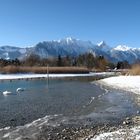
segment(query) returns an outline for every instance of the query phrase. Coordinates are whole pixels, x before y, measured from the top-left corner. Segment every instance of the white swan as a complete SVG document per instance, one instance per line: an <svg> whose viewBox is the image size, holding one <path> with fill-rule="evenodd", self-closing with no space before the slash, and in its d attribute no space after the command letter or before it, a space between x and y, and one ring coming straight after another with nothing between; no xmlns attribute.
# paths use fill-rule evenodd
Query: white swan
<svg viewBox="0 0 140 140"><path fill-rule="evenodd" d="M4 90L3 95L9 95L13 93L9 91L5 91Z"/></svg>
<svg viewBox="0 0 140 140"><path fill-rule="evenodd" d="M16 92L17 90L17 92L21 92L25 90L24 88L17 88Z"/></svg>

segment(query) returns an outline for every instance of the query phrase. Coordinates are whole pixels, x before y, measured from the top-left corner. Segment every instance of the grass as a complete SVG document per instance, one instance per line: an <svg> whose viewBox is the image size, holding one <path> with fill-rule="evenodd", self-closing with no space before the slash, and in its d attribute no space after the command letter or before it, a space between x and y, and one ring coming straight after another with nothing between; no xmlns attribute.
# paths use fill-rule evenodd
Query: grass
<svg viewBox="0 0 140 140"><path fill-rule="evenodd" d="M10 74L15 73L40 73L44 74L47 73L47 67L39 67L35 66L31 67L22 66L24 67L20 66L21 67L17 66L7 66L5 67L0 67L0 72L3 73L12 73ZM81 67L49 67L48 69L49 73L89 73L89 70L87 68Z"/></svg>

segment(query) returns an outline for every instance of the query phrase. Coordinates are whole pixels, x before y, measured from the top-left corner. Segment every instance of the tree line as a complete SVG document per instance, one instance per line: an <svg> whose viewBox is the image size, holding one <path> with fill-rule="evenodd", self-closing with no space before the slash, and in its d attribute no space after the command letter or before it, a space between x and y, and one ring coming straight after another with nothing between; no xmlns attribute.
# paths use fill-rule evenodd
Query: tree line
<svg viewBox="0 0 140 140"><path fill-rule="evenodd" d="M86 54L82 54L76 57L72 57L67 55L68 56L62 57L61 55L57 55L59 56L55 58L40 58L40 56L35 54L32 54L27 57L25 58L27 59L20 60L16 58L15 60L10 60L0 59L0 67L9 66L7 65L22 66L48 66L48 65L52 67L55 66L61 67L64 66L72 66L83 67L87 67L89 69L101 69L99 70L114 69L116 67L118 69L122 69L129 68L132 66L126 61L120 61L117 63L116 64L108 61L105 57L101 55L96 57L91 53L84 53Z"/></svg>

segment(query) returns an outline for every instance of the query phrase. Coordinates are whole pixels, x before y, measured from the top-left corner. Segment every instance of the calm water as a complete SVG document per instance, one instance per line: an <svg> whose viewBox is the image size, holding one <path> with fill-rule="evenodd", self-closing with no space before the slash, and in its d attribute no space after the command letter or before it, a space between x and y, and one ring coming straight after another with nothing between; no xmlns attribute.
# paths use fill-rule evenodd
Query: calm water
<svg viewBox="0 0 140 140"><path fill-rule="evenodd" d="M49 87L46 80L32 80L28 81L24 80L16 80L11 82L7 81L0 82L0 128L8 126L15 126L24 125L44 116L49 115L61 114L63 116L70 118L74 116L83 116L87 117L92 118L97 121L105 120L110 120L111 118L115 119L122 118L126 116L135 114L138 109L133 100L133 98L130 94L121 92L122 91L108 90L104 89L97 85L93 83L87 82L64 80L49 80ZM7 90L12 91L13 95L3 96L2 92ZM16 89L20 87L25 89L25 91L20 93L16 93Z"/></svg>

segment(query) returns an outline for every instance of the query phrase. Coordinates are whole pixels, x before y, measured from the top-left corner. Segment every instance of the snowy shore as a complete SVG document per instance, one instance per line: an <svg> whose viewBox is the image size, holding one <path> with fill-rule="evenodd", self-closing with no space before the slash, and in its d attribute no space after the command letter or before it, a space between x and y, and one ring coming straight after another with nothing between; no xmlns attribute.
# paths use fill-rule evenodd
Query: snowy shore
<svg viewBox="0 0 140 140"><path fill-rule="evenodd" d="M131 92L136 94L140 94L140 76L118 76L116 77L112 77L103 79L98 81L99 84L113 88L119 89ZM103 139L110 140L116 140L120 139L118 140L130 139L134 139L139 140L140 138L140 123L135 123L137 124L133 127L129 128L129 126L126 128L117 130L117 131L103 133L98 135L96 135L92 138L89 140L105 140ZM138 119L140 118L138 115Z"/></svg>
<svg viewBox="0 0 140 140"><path fill-rule="evenodd" d="M0 80L7 80L22 79L28 79L33 78L31 79L40 78L49 78L47 77L52 78L61 78L65 77L63 78L68 77L83 77L98 76L107 76L114 75L114 72L98 72L100 73L96 73L82 74L0 74Z"/></svg>
<svg viewBox="0 0 140 140"><path fill-rule="evenodd" d="M118 76L114 77L111 77L100 80L97 82L103 85L108 86L112 88L121 89L127 91L132 92L136 94L140 94L140 76Z"/></svg>

